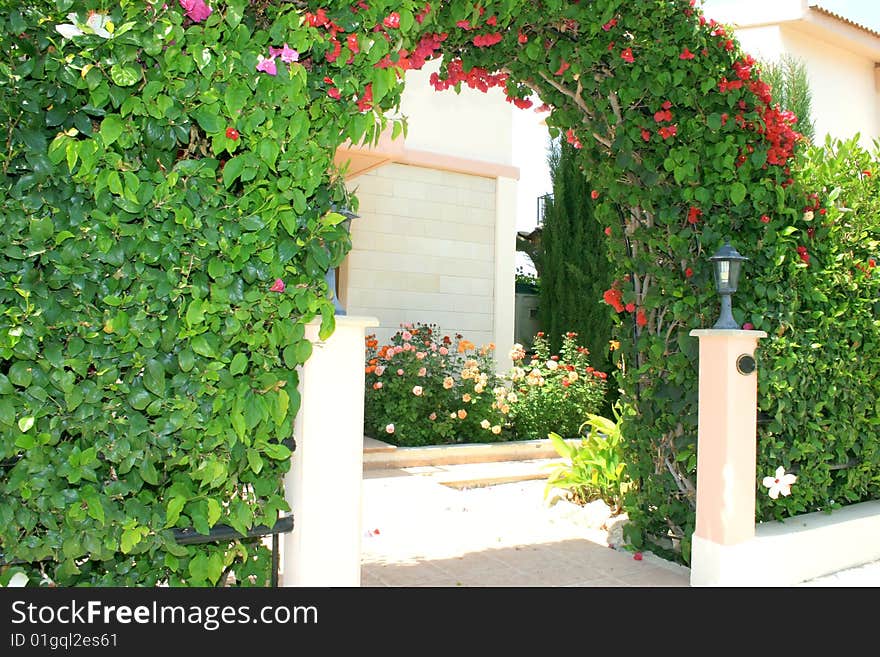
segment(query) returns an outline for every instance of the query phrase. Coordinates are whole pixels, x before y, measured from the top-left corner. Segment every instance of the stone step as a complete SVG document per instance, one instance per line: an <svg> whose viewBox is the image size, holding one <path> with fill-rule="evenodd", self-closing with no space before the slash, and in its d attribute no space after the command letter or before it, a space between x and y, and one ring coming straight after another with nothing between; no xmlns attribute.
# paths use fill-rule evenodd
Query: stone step
<svg viewBox="0 0 880 657"><path fill-rule="evenodd" d="M445 486L459 490L534 480L546 479L549 475L552 465L563 461L560 459L545 458L539 459L456 464L442 464L384 468L365 469L364 474L365 480L393 476L408 476L423 477Z"/></svg>
<svg viewBox="0 0 880 657"><path fill-rule="evenodd" d="M551 459L560 458L549 439L492 443L482 443L413 447L397 447L365 436L364 445L363 464L364 470L403 468L414 467L516 461L526 461L538 459Z"/></svg>

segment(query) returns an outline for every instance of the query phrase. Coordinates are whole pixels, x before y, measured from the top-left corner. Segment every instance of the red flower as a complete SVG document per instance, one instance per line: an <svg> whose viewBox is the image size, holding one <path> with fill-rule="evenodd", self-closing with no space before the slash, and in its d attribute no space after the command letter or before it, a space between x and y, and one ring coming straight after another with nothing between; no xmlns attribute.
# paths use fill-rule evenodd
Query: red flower
<svg viewBox="0 0 880 657"><path fill-rule="evenodd" d="M330 87L327 92L328 96L337 100L340 99L341 95L339 89L335 87Z"/></svg>
<svg viewBox="0 0 880 657"><path fill-rule="evenodd" d="M471 29L471 27L469 21L465 20L460 20L456 22L456 26L467 31Z"/></svg>
<svg viewBox="0 0 880 657"><path fill-rule="evenodd" d="M570 66L570 65L567 61L563 60L559 68L554 74L555 75L562 75Z"/></svg>
<svg viewBox="0 0 880 657"><path fill-rule="evenodd" d="M667 110L671 109L672 105L671 101L667 100L662 103L661 107L663 110Z"/></svg>
<svg viewBox="0 0 880 657"><path fill-rule="evenodd" d="M862 173L865 176L871 177L872 173L870 170L863 170Z"/></svg>
<svg viewBox="0 0 880 657"><path fill-rule="evenodd" d="M572 129L569 129L566 134L566 136L568 143L572 144L575 149L581 149L582 145Z"/></svg>
<svg viewBox="0 0 880 657"><path fill-rule="evenodd" d="M693 275L693 271L692 269L688 267L685 271L684 274L686 278L691 278Z"/></svg>
<svg viewBox="0 0 880 657"><path fill-rule="evenodd" d="M354 54L359 53L359 49L358 36L356 33L352 33L347 37L346 44L349 50Z"/></svg>
<svg viewBox="0 0 880 657"><path fill-rule="evenodd" d="M528 37L524 32L520 31L519 30L518 37L518 41L520 44L524 44L528 42Z"/></svg>
<svg viewBox="0 0 880 657"><path fill-rule="evenodd" d="M742 325L742 329L745 330L754 330L754 326L751 322L747 322Z"/></svg>
<svg viewBox="0 0 880 657"><path fill-rule="evenodd" d="M631 313L635 311L635 304L631 302L626 304L625 309L626 311Z"/></svg>
<svg viewBox="0 0 880 657"><path fill-rule="evenodd" d="M640 308L637 313L636 318L636 324L640 327L644 327L647 323L647 319L644 310Z"/></svg>
<svg viewBox="0 0 880 657"><path fill-rule="evenodd" d="M610 21L602 25L602 29L607 32L611 30L617 23L617 19L613 17Z"/></svg>
<svg viewBox="0 0 880 657"><path fill-rule="evenodd" d="M766 224L770 222L770 217L767 215L762 215L760 219L761 222Z"/></svg>
<svg viewBox="0 0 880 657"><path fill-rule="evenodd" d="M594 200L598 199L599 195L599 192L596 190L592 190L590 195L593 200Z"/></svg>
<svg viewBox="0 0 880 657"><path fill-rule="evenodd" d="M633 559L639 561L643 560L643 555L641 552L637 552L633 554Z"/></svg>
<svg viewBox="0 0 880 657"><path fill-rule="evenodd" d="M611 236L612 232L610 227L606 227L604 230L606 236Z"/></svg>
<svg viewBox="0 0 880 657"><path fill-rule="evenodd" d="M269 291L274 292L283 293L285 290L285 285L282 279L277 278L269 289Z"/></svg>
<svg viewBox="0 0 880 657"><path fill-rule="evenodd" d="M651 132L646 129L642 128L644 129L641 129L641 135L642 139L646 142L650 141L651 137Z"/></svg>
<svg viewBox="0 0 880 657"><path fill-rule="evenodd" d="M628 63L634 63L634 57L631 48L625 48L620 55L623 60Z"/></svg>
<svg viewBox="0 0 880 657"><path fill-rule="evenodd" d="M232 127L228 127L225 134L227 138L234 140L238 140L240 135L236 129Z"/></svg>
<svg viewBox="0 0 880 657"><path fill-rule="evenodd" d="M810 265L810 257L806 247L802 246L798 246L796 250L800 258L805 264Z"/></svg>
<svg viewBox="0 0 880 657"><path fill-rule="evenodd" d="M603 292L603 299L605 303L612 306L617 312L621 312L625 309L622 303L622 294L619 290L612 288Z"/></svg>
<svg viewBox="0 0 880 657"><path fill-rule="evenodd" d="M667 126L661 127L658 132L664 140L677 134L677 125L671 125Z"/></svg>
<svg viewBox="0 0 880 657"><path fill-rule="evenodd" d="M493 16L486 20L486 24L492 26L496 26L497 22L497 18L493 14Z"/></svg>
<svg viewBox="0 0 880 657"><path fill-rule="evenodd" d="M695 207L691 207L688 212L687 220L689 224L694 225L698 223L702 213L700 209Z"/></svg>
<svg viewBox="0 0 880 657"><path fill-rule="evenodd" d="M664 121L672 121L673 117L672 112L667 108L662 109L664 110L659 111L654 114L654 118L655 122L660 123Z"/></svg>
<svg viewBox="0 0 880 657"><path fill-rule="evenodd" d="M726 40L724 44L724 49L728 51L732 51L734 49L734 45L732 40Z"/></svg>
<svg viewBox="0 0 880 657"><path fill-rule="evenodd" d="M399 28L400 22L400 14L397 12L393 12L383 19L383 25L388 28L395 29Z"/></svg>
<svg viewBox="0 0 880 657"><path fill-rule="evenodd" d="M679 54L679 59L684 60L692 60L695 56L693 53L692 54L686 46L680 55Z"/></svg>

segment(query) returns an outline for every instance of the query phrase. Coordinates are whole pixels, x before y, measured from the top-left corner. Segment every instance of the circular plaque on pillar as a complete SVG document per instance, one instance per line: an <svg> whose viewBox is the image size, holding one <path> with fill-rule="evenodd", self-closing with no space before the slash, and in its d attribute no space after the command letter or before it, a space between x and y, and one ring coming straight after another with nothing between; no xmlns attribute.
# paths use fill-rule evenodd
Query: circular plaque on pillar
<svg viewBox="0 0 880 657"><path fill-rule="evenodd" d="M749 354L742 354L737 359L736 364L737 370L740 374L747 375L753 373L756 369L756 362L754 357Z"/></svg>

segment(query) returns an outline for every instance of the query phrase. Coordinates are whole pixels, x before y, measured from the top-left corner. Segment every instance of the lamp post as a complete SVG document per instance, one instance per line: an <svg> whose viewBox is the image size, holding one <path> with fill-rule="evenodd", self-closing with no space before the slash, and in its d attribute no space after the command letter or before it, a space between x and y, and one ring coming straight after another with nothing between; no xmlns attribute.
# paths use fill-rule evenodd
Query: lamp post
<svg viewBox="0 0 880 657"><path fill-rule="evenodd" d="M334 314L338 316L346 316L346 310L341 304L338 297L338 267L329 268L325 276L325 280L333 297L334 310ZM345 206L338 210L334 204L330 209L346 218L340 225L349 233L350 229L351 220L360 217Z"/></svg>
<svg viewBox="0 0 880 657"><path fill-rule="evenodd" d="M732 295L737 291L738 281L740 275L742 262L749 260L739 253L727 242L708 260L713 261L716 289L721 298L720 317L712 329L733 329L737 330L741 328L736 322L732 314Z"/></svg>

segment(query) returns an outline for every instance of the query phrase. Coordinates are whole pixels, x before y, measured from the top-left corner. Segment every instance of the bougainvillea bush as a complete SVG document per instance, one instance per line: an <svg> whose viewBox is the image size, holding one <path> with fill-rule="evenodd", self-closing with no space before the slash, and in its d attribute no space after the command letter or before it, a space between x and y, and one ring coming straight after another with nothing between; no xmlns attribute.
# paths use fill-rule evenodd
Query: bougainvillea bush
<svg viewBox="0 0 880 657"><path fill-rule="evenodd" d="M597 413L602 408L606 387L607 373L597 370L590 365L588 349L577 344L577 333L571 332L563 333L560 354L551 354L548 337L540 331L533 340L533 355L528 357L520 344L514 345L510 355L514 365L506 378L512 393L507 399L509 421L518 439L546 439L549 433L554 432L565 438L574 438L581 435L590 415Z"/></svg>
<svg viewBox="0 0 880 657"><path fill-rule="evenodd" d="M403 446L433 445L466 442L491 442L508 439L508 432L503 430L504 418L496 403L496 391L499 387L494 365L494 345L477 346L457 333L454 338L441 334L438 325L417 323L402 326L391 338L389 344L380 346L373 335L366 336L366 359L365 433L387 442Z"/></svg>
<svg viewBox="0 0 880 657"><path fill-rule="evenodd" d="M281 480L290 463L289 439L299 403L296 369L311 354L303 323L319 316L325 338L335 326L323 274L340 261L351 242L332 207L345 202L345 189L332 164L336 147L348 137L357 141L383 127L382 114L400 99L395 72L373 66L390 46L381 37L370 53L345 61L357 51L358 38L347 41L346 56L333 65L323 10L312 15L293 3L123 0L111 3L59 1L4 4L0 19L0 106L6 145L0 158L0 494L0 549L5 559L25 562L35 577L59 584L214 585L233 570L245 583L254 569L265 584L269 570L266 550L240 541L181 547L174 542L173 528L191 528L204 535L219 522L243 533L256 524L272 525L286 508ZM340 91L361 96L362 112L338 101ZM347 9L337 20L350 29L365 22Z"/></svg>

